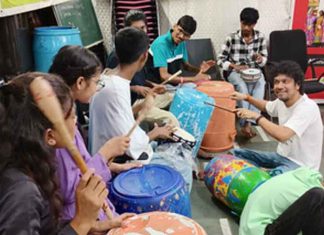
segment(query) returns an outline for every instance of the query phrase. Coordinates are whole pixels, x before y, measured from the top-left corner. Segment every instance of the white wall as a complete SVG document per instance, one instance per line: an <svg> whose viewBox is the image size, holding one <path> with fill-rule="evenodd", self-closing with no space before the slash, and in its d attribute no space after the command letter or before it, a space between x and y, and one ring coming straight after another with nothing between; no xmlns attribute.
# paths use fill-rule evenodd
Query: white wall
<svg viewBox="0 0 324 235"><path fill-rule="evenodd" d="M259 10L260 18L255 28L265 33L267 39L271 31L287 29L291 27L291 22L294 4L294 0L158 0L159 4L160 20L161 33L165 33L171 25L175 24L180 17L186 14L192 15L198 21L198 27L196 32L192 38L211 38L217 53L219 52L222 43L224 42L226 35L238 29L240 25L239 18L240 11L245 7L253 7Z"/></svg>

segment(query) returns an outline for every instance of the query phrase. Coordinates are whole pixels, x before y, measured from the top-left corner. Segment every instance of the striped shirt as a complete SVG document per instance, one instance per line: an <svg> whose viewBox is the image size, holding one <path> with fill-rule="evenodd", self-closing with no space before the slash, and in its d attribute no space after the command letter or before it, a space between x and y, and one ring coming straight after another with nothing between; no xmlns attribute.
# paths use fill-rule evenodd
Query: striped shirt
<svg viewBox="0 0 324 235"><path fill-rule="evenodd" d="M253 68L258 67L262 67L266 64L268 52L267 53L266 42L264 35L258 31L254 30L254 36L252 42L248 44L244 41L241 31L242 30L238 30L227 37L225 43L222 45L221 52L218 56L218 60L217 64L225 70L228 70L231 63L238 65L247 65ZM263 58L261 63L257 65L252 56L256 54L261 54Z"/></svg>

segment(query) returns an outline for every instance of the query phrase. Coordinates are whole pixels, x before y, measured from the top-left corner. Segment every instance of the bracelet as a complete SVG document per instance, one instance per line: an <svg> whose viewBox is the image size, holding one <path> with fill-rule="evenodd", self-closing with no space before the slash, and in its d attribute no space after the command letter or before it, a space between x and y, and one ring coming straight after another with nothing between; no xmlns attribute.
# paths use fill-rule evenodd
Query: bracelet
<svg viewBox="0 0 324 235"><path fill-rule="evenodd" d="M259 122L261 118L265 118L264 117L263 115L259 115L255 120L256 124L259 125Z"/></svg>

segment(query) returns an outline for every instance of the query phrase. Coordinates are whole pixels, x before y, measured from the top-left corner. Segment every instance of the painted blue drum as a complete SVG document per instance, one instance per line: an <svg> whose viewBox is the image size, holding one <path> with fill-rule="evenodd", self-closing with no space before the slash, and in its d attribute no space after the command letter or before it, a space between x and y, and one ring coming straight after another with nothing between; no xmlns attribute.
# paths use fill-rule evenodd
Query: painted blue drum
<svg viewBox="0 0 324 235"><path fill-rule="evenodd" d="M194 89L185 87L185 88L179 88L175 94L174 98L170 107L170 111L175 115L179 122L181 128L193 135L196 141L196 144L193 149L193 156L196 156L200 147L203 138L214 109L213 107L204 103L205 102L214 104L214 99L205 94Z"/></svg>
<svg viewBox="0 0 324 235"><path fill-rule="evenodd" d="M176 171L170 167L156 164L149 164L151 165L146 165L141 168L137 168L121 173L115 178L110 186L109 198L114 205L118 213L130 212L139 213L154 211L166 211L181 214L188 217L191 217L191 213L190 196L185 186L184 178Z"/></svg>
<svg viewBox="0 0 324 235"><path fill-rule="evenodd" d="M68 27L52 26L50 27L41 27L35 28L34 33L33 48L35 67L35 71L48 72L53 60L53 57L56 55L60 48L66 45L82 45L79 29L74 27Z"/></svg>

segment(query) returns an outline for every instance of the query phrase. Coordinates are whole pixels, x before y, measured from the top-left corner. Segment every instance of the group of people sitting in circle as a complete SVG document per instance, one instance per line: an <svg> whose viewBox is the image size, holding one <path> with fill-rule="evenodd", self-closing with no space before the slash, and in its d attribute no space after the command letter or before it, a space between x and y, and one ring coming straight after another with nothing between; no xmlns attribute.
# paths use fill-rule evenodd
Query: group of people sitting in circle
<svg viewBox="0 0 324 235"><path fill-rule="evenodd" d="M118 216L107 196L106 183L116 174L149 163L170 165L181 173L190 192L192 181L192 167L190 163L179 168L157 151L159 144L156 140L169 138L179 124L175 116L166 110L172 100L173 94L168 91L168 87L160 84L181 68L194 72L195 76L178 76L169 82L174 86L211 80L207 72L216 61L203 61L199 68L190 64L185 42L194 34L197 24L193 17L185 15L165 34L158 37L151 45L146 32L146 18L142 11L132 10L125 15L125 28L116 33L114 50L108 58L107 67L112 69L103 71L103 66L97 56L89 50L78 46L64 46L56 55L48 74L33 72L22 74L0 87L0 234L104 234L111 228L121 226L125 219L133 215L129 212ZM234 149L233 154L267 170L273 177L251 194L241 216L240 234L296 234L301 231L305 234L324 234L324 193L319 170L321 158L323 131L322 121L318 106L303 91L304 74L297 63L284 60L273 67L270 74L274 80L274 92L277 97L274 101L263 101L265 81L261 72L261 78L252 85L241 79L240 72L248 68L263 68L267 61L266 41L263 34L254 29L259 17L258 11L253 8L244 8L240 15L241 28L227 37L216 63L227 73L227 79L238 90L228 97L238 101L237 115L240 119L242 133L248 137L254 137L251 124L256 123L268 134L280 142L276 152L264 152L245 149ZM40 110L30 91L30 84L37 77L41 77L51 84L63 110L66 125L89 169L83 176L62 142L58 132ZM89 148L85 145L83 137L78 128L75 101L82 103L90 103ZM154 106L147 114L144 120L151 124L151 128L147 133L138 125L130 138L125 135L132 127L144 104L144 99L149 93L155 96ZM107 203L113 213L113 219L108 219L101 209L103 203ZM261 115L260 110L278 118L278 124L272 122ZM117 156L123 156L120 163L110 161ZM138 160L132 163L128 159Z"/></svg>

